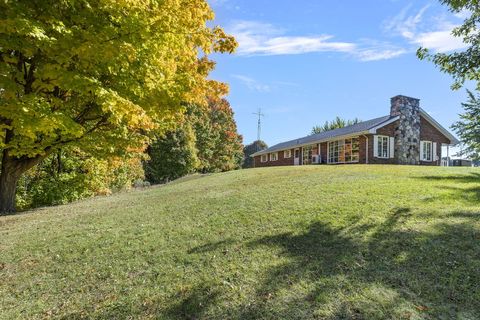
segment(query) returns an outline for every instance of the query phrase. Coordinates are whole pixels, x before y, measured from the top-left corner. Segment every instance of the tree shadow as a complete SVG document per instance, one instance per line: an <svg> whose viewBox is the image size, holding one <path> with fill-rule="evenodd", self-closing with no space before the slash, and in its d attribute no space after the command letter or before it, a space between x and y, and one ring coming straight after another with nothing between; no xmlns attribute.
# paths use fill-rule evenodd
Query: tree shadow
<svg viewBox="0 0 480 320"><path fill-rule="evenodd" d="M449 190L452 192L452 196L457 199L463 199L470 202L476 203L476 204L480 202L480 172L472 172L468 174L443 175L431 176L423 176L415 178L416 179L434 181L438 183L438 188L442 190ZM474 184L471 186L465 187L457 186L452 186L452 182L462 184ZM442 182L446 182L446 185L440 184ZM427 199L431 200L432 198Z"/></svg>
<svg viewBox="0 0 480 320"><path fill-rule="evenodd" d="M251 241L250 246L272 246L280 249L280 255L286 257L288 262L268 270L268 278L257 287L255 303L246 308L239 318L245 319L282 317L290 318L360 319L409 318L480 318L480 232L472 226L467 215L462 223L443 222L437 223L430 232L416 231L404 225L411 215L410 208L399 208L384 223L370 230L373 234L365 241L351 237L345 228L334 227L320 222L314 222L304 234L285 233ZM300 284L307 287L308 295L291 295ZM292 309L302 314L290 314Z"/></svg>
<svg viewBox="0 0 480 320"><path fill-rule="evenodd" d="M226 240L216 241L218 242L209 243L195 247L187 251L188 254L200 253L204 253L217 250L221 248L225 250L227 250L226 248L234 243L235 243L235 241L231 239L224 239Z"/></svg>
<svg viewBox="0 0 480 320"><path fill-rule="evenodd" d="M180 302L176 304L172 307L166 312L168 319L179 319L194 320L202 318L210 305L215 304L220 294L220 290L213 287L205 285L199 285L193 289L183 296Z"/></svg>

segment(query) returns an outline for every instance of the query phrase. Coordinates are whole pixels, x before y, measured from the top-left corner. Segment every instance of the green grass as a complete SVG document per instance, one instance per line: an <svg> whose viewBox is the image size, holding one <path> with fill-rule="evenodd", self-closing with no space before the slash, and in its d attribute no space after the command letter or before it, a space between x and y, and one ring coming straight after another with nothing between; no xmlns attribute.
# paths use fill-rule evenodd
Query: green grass
<svg viewBox="0 0 480 320"><path fill-rule="evenodd" d="M53 318L76 319L80 318L231 319L480 319L480 170L473 168L451 168L347 165L264 168L193 177L162 186L78 202L70 205L41 209L0 219L0 319Z"/></svg>

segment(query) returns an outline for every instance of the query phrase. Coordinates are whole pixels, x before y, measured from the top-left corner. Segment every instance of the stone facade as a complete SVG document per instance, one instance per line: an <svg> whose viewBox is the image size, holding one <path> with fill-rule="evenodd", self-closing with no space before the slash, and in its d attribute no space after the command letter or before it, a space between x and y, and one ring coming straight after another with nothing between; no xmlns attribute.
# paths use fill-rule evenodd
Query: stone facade
<svg viewBox="0 0 480 320"><path fill-rule="evenodd" d="M420 163L420 132L421 128L419 99L412 98L400 95L391 98L391 115L400 117L394 133L395 141L395 152L396 162L400 164L408 164L415 165Z"/></svg>

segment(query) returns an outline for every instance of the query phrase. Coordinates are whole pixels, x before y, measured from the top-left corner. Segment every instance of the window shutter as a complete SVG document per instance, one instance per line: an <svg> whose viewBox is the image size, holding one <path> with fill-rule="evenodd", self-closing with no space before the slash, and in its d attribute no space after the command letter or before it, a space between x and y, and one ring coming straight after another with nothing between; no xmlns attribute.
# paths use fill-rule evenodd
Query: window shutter
<svg viewBox="0 0 480 320"><path fill-rule="evenodd" d="M318 144L318 163L322 163L321 152L321 144Z"/></svg>
<svg viewBox="0 0 480 320"><path fill-rule="evenodd" d="M378 136L375 135L373 141L373 153L374 157L378 157Z"/></svg>
<svg viewBox="0 0 480 320"><path fill-rule="evenodd" d="M389 140L389 144L390 148L389 153L390 158L394 158L394 147L395 149L394 141L394 137L390 137Z"/></svg>
<svg viewBox="0 0 480 320"><path fill-rule="evenodd" d="M435 142L433 142L432 147L432 161L436 161L438 160L437 155L437 143Z"/></svg>
<svg viewBox="0 0 480 320"><path fill-rule="evenodd" d="M420 160L424 160L424 151L423 153L424 149L424 145L423 141L420 141Z"/></svg>

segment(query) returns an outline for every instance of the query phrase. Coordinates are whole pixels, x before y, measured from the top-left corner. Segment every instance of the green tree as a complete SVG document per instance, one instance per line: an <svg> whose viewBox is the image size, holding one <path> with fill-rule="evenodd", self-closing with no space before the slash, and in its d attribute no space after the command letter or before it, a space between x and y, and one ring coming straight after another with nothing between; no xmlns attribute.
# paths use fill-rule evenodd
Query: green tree
<svg viewBox="0 0 480 320"><path fill-rule="evenodd" d="M174 131L168 132L164 136L160 137L151 145L147 149L150 160L146 162L144 167L147 180L153 183L164 183L193 172L198 168L199 164L195 142L196 142L195 135L190 123L186 122L182 127Z"/></svg>
<svg viewBox="0 0 480 320"><path fill-rule="evenodd" d="M469 98L467 102L462 104L465 111L463 114L460 114L460 120L453 124L452 127L460 137L463 147L461 153L463 155L467 155L474 160L480 160L480 94L474 95L472 92L468 91Z"/></svg>
<svg viewBox="0 0 480 320"><path fill-rule="evenodd" d="M243 149L244 158L242 167L245 168L250 168L254 167L254 159L250 156L254 153L268 148L268 146L264 141L260 140L257 140L252 143L248 145L246 145Z"/></svg>
<svg viewBox="0 0 480 320"><path fill-rule="evenodd" d="M468 48L459 52L445 53L437 53L433 54L426 48L418 48L417 55L421 60L425 59L433 62L443 72L449 74L454 78L453 89L457 89L461 88L466 80L472 80L477 82L477 90L480 90L480 31L479 27L480 21L480 8L478 0L441 0L440 2L448 6L450 11L455 13L464 12L470 15L464 20L463 24L453 29L452 35L461 38Z"/></svg>
<svg viewBox="0 0 480 320"><path fill-rule="evenodd" d="M356 118L352 120L346 120L341 118L337 116L332 122L326 121L323 125L319 126L319 125L313 127L311 133L311 134L315 134L327 131L333 130L339 128L341 128L362 122L357 118Z"/></svg>
<svg viewBox="0 0 480 320"><path fill-rule="evenodd" d="M106 159L98 159L82 152L76 148L57 149L35 167L29 170L20 178L17 189L17 206L23 209L48 205L62 204L91 196L102 194L109 194L118 190L130 188L136 180L143 179L144 175L141 160L143 156L143 152L132 152L123 157L110 157Z"/></svg>
<svg viewBox="0 0 480 320"><path fill-rule="evenodd" d="M208 103L210 111L210 120L216 137L217 137L214 145L212 157L208 160L209 166L206 171L212 172L215 171L227 171L240 168L243 157L243 151L242 136L238 134L236 123L234 119L234 114L229 102L225 99L210 98Z"/></svg>
<svg viewBox="0 0 480 320"><path fill-rule="evenodd" d="M102 0L66 1L46 0L0 1L0 149L2 156L0 179L0 214L15 211L15 193L17 182L24 173L57 149L74 145L84 152L98 157L123 154L129 148L139 148L145 145L152 131L163 132L173 126L180 114L182 102L203 102L205 96L226 92L226 85L207 79L215 64L206 57L210 52L232 52L236 46L235 40L218 27L211 28L205 23L215 17L205 0L136 0L122 1Z"/></svg>
<svg viewBox="0 0 480 320"><path fill-rule="evenodd" d="M230 105L226 99L210 98L206 105L191 104L187 108L187 119L192 125L195 131L196 141L196 145L198 152L198 156L200 163L198 171L203 172L212 172L225 171L240 168L242 160L242 136L238 134L233 111Z"/></svg>

